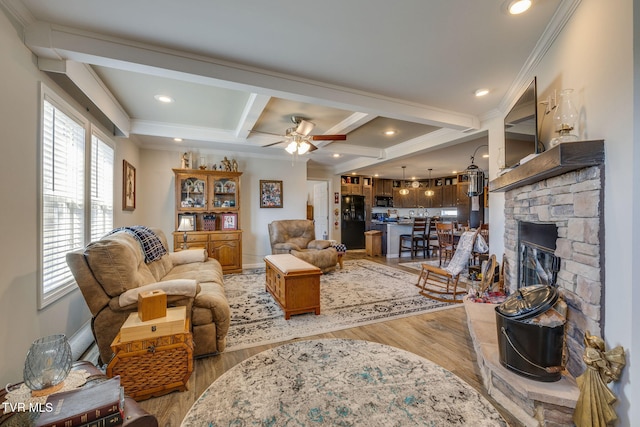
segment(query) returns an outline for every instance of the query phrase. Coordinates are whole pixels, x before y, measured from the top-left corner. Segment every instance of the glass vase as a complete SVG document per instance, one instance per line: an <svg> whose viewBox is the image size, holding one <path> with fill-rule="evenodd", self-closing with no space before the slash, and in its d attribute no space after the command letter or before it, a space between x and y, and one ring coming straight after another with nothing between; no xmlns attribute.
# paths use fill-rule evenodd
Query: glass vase
<svg viewBox="0 0 640 427"><path fill-rule="evenodd" d="M24 384L31 390L33 395L43 395L48 394L47 391L52 392L63 386L62 383L68 375L72 364L72 353L68 340L64 334L57 334L37 339L31 345L26 358L23 373Z"/></svg>
<svg viewBox="0 0 640 427"><path fill-rule="evenodd" d="M575 130L578 120L578 114L572 99L573 89L565 89L560 92L560 101L553 117L554 127L554 131L559 135L550 141L550 146L553 147L561 143L578 141L578 137L576 134Z"/></svg>

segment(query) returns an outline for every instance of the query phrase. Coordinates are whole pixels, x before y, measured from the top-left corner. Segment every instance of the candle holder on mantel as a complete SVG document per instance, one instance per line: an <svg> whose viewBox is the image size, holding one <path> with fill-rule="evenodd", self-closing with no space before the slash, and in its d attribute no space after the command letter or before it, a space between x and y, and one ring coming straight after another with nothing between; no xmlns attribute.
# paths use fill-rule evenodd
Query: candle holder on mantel
<svg viewBox="0 0 640 427"><path fill-rule="evenodd" d="M573 132L576 126L578 119L578 114L576 109L572 100L573 89L563 89L560 93L560 101L553 117L554 127L554 131L559 134L558 137L553 138L550 142L550 147L554 147L561 143L578 141L578 136Z"/></svg>

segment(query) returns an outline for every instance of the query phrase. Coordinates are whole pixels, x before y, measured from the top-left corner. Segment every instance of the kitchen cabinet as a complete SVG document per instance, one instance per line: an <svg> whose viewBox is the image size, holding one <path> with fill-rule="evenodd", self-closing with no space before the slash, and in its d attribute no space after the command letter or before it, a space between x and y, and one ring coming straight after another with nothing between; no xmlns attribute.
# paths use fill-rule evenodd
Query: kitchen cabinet
<svg viewBox="0 0 640 427"><path fill-rule="evenodd" d="M350 194L353 195L363 195L363 188L362 177L358 176L341 176L341 194L344 195Z"/></svg>
<svg viewBox="0 0 640 427"><path fill-rule="evenodd" d="M375 196L393 196L392 180L388 179L374 179L374 190Z"/></svg>
<svg viewBox="0 0 640 427"><path fill-rule="evenodd" d="M401 195L400 192L401 188L393 188L393 198L394 208L413 208L417 207L417 200L416 198L417 190L412 188L408 188L409 193L406 195Z"/></svg>
<svg viewBox="0 0 640 427"><path fill-rule="evenodd" d="M468 182L461 182L459 181L457 185L456 199L457 215L457 222L460 224L468 224L470 217L470 199L467 195L469 184Z"/></svg>

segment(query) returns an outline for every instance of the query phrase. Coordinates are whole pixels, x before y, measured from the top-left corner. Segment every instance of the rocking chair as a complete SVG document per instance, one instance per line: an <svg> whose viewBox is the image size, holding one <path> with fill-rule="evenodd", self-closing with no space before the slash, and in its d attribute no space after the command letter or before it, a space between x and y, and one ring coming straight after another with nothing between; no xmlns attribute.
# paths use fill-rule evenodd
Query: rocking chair
<svg viewBox="0 0 640 427"><path fill-rule="evenodd" d="M422 263L422 268L416 286L420 288L419 293L424 296L439 301L451 303L462 303L462 297L466 294L466 290L458 290L458 286L460 273L467 270L468 265L476 240L479 231L469 231L462 234L455 252L448 266L443 268L425 263Z"/></svg>

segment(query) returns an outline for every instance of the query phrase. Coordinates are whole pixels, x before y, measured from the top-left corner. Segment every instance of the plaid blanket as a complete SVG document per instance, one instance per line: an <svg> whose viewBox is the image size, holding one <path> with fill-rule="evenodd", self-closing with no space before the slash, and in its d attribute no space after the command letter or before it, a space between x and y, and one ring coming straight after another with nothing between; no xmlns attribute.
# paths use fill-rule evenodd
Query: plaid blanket
<svg viewBox="0 0 640 427"><path fill-rule="evenodd" d="M130 226L128 227L121 227L113 230L108 234L112 234L121 231L127 232L135 237L139 242L145 257L145 263L150 263L160 258L168 252L157 235L147 227L143 226Z"/></svg>

